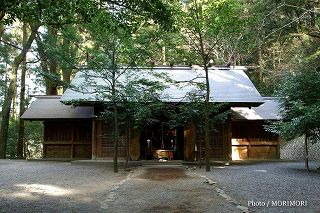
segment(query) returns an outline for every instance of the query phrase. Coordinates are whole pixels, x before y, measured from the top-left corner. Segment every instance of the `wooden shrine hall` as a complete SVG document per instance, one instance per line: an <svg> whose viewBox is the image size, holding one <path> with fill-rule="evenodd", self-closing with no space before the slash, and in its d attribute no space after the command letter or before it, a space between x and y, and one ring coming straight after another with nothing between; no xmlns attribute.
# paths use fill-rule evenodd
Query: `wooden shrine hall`
<svg viewBox="0 0 320 213"><path fill-rule="evenodd" d="M262 97L256 89L244 71L245 67L223 68L212 67L209 71L211 93L210 98L211 102L225 103L231 111L229 118L224 122L218 125L215 130L210 132L210 156L212 160L272 159L279 158L279 137L264 130L266 122L280 119L279 113L279 104L277 98L267 97ZM43 158L84 159L112 159L114 155L113 129L111 124L100 118L97 114L97 107L101 108L100 102L105 101L94 90L92 83L88 84L83 91L75 90L80 85L85 85L88 73L93 76L92 71L79 71L71 82L72 86L64 92L63 96L37 96L35 100L21 117L25 120L43 122ZM158 122L142 128L129 129L120 128L118 158L126 158L127 150L131 161L144 160L157 160L161 161L176 160L193 161L195 153L204 157L204 142L195 125L191 123L182 126L170 127L164 122ZM175 81L186 81L198 78L202 81L203 70L199 67L154 67L152 71L165 74ZM184 103L191 100L186 99L186 94L196 89L192 84L180 85L168 84L159 96L161 101L168 103L175 102ZM144 71L152 68L143 68L140 76L149 77ZM104 84L96 75L93 80L99 84ZM77 103L77 105L70 105L70 103Z"/></svg>

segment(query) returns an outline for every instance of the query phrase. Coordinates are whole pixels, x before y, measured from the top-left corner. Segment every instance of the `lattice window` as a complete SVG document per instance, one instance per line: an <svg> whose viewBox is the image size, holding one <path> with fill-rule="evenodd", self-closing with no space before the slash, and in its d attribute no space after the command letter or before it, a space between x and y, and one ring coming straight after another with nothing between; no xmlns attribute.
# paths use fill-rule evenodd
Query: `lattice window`
<svg viewBox="0 0 320 213"><path fill-rule="evenodd" d="M103 123L103 133L101 139L102 156L108 157L112 157L114 152L114 128L113 124L109 123L105 123L104 125ZM124 157L125 155L125 150L127 142L127 129L123 127L120 127L118 131L119 131L118 151L118 156L120 157Z"/></svg>

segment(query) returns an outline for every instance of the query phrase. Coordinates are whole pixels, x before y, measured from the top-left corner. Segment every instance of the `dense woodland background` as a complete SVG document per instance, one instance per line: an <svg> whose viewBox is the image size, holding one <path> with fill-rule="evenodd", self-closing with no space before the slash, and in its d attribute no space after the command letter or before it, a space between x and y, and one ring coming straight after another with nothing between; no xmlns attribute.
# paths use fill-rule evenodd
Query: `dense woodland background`
<svg viewBox="0 0 320 213"><path fill-rule="evenodd" d="M320 3L316 0L182 0L74 0L64 1L42 0L14 0L0 2L0 103L1 107L0 158L4 158L8 155L13 158L37 157L41 152L42 128L38 122L24 122L18 118L30 104L30 95L37 94L57 95L63 92L77 70L86 67L97 70L107 67L115 68L124 65L130 66L185 65L198 64L202 66L229 66L240 65L249 67L247 73L263 96L281 96L284 109L283 114L284 120L269 126L268 130L278 132L287 140L304 135L316 142L319 138L320 102L320 28Z"/></svg>

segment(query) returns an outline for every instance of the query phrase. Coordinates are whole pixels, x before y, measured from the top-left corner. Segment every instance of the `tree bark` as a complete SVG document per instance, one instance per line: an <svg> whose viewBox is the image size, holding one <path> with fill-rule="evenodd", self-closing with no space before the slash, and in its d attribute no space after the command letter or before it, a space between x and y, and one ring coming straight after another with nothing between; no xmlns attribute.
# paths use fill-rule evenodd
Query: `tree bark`
<svg viewBox="0 0 320 213"><path fill-rule="evenodd" d="M206 172L210 172L210 140L209 136L210 126L210 114L209 110L210 92L210 87L208 69L208 57L205 51L202 34L199 30L199 43L201 52L201 56L203 61L203 66L205 71L206 89L205 104L204 121L205 141L205 154L206 168Z"/></svg>
<svg viewBox="0 0 320 213"><path fill-rule="evenodd" d="M118 171L118 151L119 137L119 133L118 126L119 128L118 119L118 109L116 97L117 97L116 90L117 85L116 84L116 40L114 35L113 35L112 54L111 53L112 67L112 86L111 84L112 90L112 98L114 117L114 172L117 173Z"/></svg>
<svg viewBox="0 0 320 213"><path fill-rule="evenodd" d="M71 74L72 70L71 69L63 68L62 71L63 85L64 85L63 87L63 91L65 91L68 87L71 81Z"/></svg>
<svg viewBox="0 0 320 213"><path fill-rule="evenodd" d="M114 172L117 173L118 171L118 146L119 140L118 121L118 110L116 96L116 75L115 56L115 50L114 48L112 55L112 96L113 107L114 117ZM115 45L112 46L115 47Z"/></svg>
<svg viewBox="0 0 320 213"><path fill-rule="evenodd" d="M208 69L207 65L205 65L206 83L206 89L205 108L205 146L206 153L205 151L206 165L206 171L209 172L210 170L210 153L209 155L210 149L210 140L209 136L210 126L209 124L210 120L209 115L210 117L209 110L209 105L210 91L209 78L208 73Z"/></svg>
<svg viewBox="0 0 320 213"><path fill-rule="evenodd" d="M118 110L115 102L114 104L114 108L113 106L114 114L114 172L117 173L118 171L118 142L119 138L118 125Z"/></svg>
<svg viewBox="0 0 320 213"><path fill-rule="evenodd" d="M20 107L19 126L18 139L17 152L17 156L19 159L23 159L24 157L23 151L24 145L24 120L20 118L24 112L25 110L25 87L26 67L26 57L24 57L22 64L21 78L20 97ZM27 24L24 23L23 26L23 42L24 46L26 44L27 34Z"/></svg>
<svg viewBox="0 0 320 213"><path fill-rule="evenodd" d="M63 68L62 69L63 86L63 91L65 91L69 85L71 80L71 76L72 70L73 69L65 67ZM67 49L67 53L70 54L70 41L67 39L63 39L63 46Z"/></svg>
<svg viewBox="0 0 320 213"><path fill-rule="evenodd" d="M129 120L129 123L127 131L127 136L126 151L126 157L125 168L128 168L129 156L129 147L131 136L131 123Z"/></svg>
<svg viewBox="0 0 320 213"><path fill-rule="evenodd" d="M49 61L49 59L48 52L47 54L44 44L43 46L43 42L40 37L37 36L35 39L37 43L38 51L38 52L40 56L40 64L42 71L48 75L46 78L45 76L46 95L57 95L58 93L56 85L51 81L53 80L49 77L53 75L57 74L57 66L58 68L57 61L52 57L51 56ZM54 41L52 45L56 45L57 30L50 28L48 28L48 34L53 37L55 38Z"/></svg>
<svg viewBox="0 0 320 213"><path fill-rule="evenodd" d="M305 131L305 167L307 171L311 171L309 169L309 163L308 148L308 137L309 139L308 133L309 132Z"/></svg>
<svg viewBox="0 0 320 213"><path fill-rule="evenodd" d="M50 75L56 76L57 74L58 64L56 60L52 55L49 60L49 71ZM58 93L57 87L55 82L52 82L52 81L50 78L48 82L47 80L47 92L46 90L47 95L57 95ZM57 44L57 33L58 33L57 29L56 29L52 27L48 27L48 31L49 35L53 38L53 44L51 45L56 46Z"/></svg>
<svg viewBox="0 0 320 213"><path fill-rule="evenodd" d="M41 38L40 40L40 36L39 38L37 35L35 39L37 44L37 48L40 58L40 65L43 72L48 73L49 73L49 71L47 63L47 59L44 47ZM46 95L48 92L47 86L49 83L49 79L45 77L46 89Z"/></svg>
<svg viewBox="0 0 320 213"><path fill-rule="evenodd" d="M6 93L4 102L2 108L2 119L0 131L0 159L5 159L6 157L7 142L8 136L8 132L10 113L11 105L14 93L15 87L16 87L17 73L19 67L31 46L32 43L35 38L36 32L38 29L40 25L35 25L31 27L31 33L27 41L19 55L16 57L12 65L12 76L10 82L9 87Z"/></svg>
<svg viewBox="0 0 320 213"><path fill-rule="evenodd" d="M15 120L16 120L18 116L17 115L17 107L18 109L17 100L17 83L15 83L16 87L15 85L13 96L12 103L12 114L11 118Z"/></svg>
<svg viewBox="0 0 320 213"><path fill-rule="evenodd" d="M4 25L4 24L5 23L1 22L1 19L0 20L0 39L1 39L4 32L4 28L5 30ZM1 13L0 11L0 18L1 18L2 14ZM3 14L3 16L4 16L4 15Z"/></svg>
<svg viewBox="0 0 320 213"><path fill-rule="evenodd" d="M259 66L257 70L258 72L258 80L260 84L263 80L263 76L262 71L263 63L262 59L263 60L262 56L263 52L262 54L263 49L262 51L262 46L259 46L258 51L258 64Z"/></svg>

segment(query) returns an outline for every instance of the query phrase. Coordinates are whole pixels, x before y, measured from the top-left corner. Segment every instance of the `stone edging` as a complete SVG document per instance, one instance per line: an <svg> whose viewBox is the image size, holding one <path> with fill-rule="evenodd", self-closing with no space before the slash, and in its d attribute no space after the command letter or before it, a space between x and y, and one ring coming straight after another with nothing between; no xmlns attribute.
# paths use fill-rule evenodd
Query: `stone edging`
<svg viewBox="0 0 320 213"><path fill-rule="evenodd" d="M204 184L205 183L206 183L212 186L214 186L213 187L217 193L227 201L232 204L236 206L242 213L249 213L249 209L247 207L243 206L238 202L234 199L225 193L225 191L217 186L217 183L208 178L208 177L200 175L200 177L204 178L205 180Z"/></svg>

